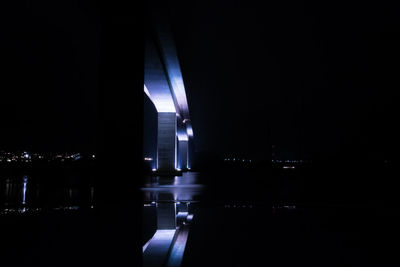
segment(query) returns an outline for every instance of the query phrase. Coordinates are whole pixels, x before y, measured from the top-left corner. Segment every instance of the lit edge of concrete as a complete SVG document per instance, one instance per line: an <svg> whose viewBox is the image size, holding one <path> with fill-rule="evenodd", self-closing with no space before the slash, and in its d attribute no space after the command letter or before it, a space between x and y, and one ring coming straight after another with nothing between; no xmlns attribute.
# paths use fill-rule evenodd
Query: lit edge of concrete
<svg viewBox="0 0 400 267"><path fill-rule="evenodd" d="M143 254L145 254L146 250L151 243L156 240L161 232L167 232L171 233L174 232L174 235L171 237L170 235L168 238L169 247L167 251L168 251L164 256L166 264L165 267L178 267L182 265L183 257L187 242L189 233L189 225L184 225L179 227L175 230L157 230L153 236L143 247ZM193 214L188 214L187 217L188 222L192 221L193 217ZM151 256L150 254L146 256ZM154 256L156 255L151 255ZM157 255L160 256L162 255Z"/></svg>

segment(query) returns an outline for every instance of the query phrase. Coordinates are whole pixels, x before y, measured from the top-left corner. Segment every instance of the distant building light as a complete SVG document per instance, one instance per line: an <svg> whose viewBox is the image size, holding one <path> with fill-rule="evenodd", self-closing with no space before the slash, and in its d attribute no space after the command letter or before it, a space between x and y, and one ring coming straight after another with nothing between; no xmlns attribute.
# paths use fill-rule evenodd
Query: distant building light
<svg viewBox="0 0 400 267"><path fill-rule="evenodd" d="M295 169L295 166L283 166L283 169Z"/></svg>
<svg viewBox="0 0 400 267"><path fill-rule="evenodd" d="M296 209L296 206L294 205L284 205L283 208L288 209Z"/></svg>
<svg viewBox="0 0 400 267"><path fill-rule="evenodd" d="M150 157L145 157L144 160L147 161L152 161L154 159Z"/></svg>
<svg viewBox="0 0 400 267"><path fill-rule="evenodd" d="M152 171L156 171L158 169L154 168L153 167Z"/></svg>

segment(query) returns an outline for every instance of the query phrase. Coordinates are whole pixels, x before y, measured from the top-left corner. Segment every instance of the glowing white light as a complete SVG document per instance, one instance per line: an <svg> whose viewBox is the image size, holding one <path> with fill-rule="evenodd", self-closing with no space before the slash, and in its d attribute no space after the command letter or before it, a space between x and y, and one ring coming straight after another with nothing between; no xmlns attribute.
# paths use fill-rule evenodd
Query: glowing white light
<svg viewBox="0 0 400 267"><path fill-rule="evenodd" d="M187 141L189 140L188 136L185 132L179 131L177 131L177 136L179 141Z"/></svg>
<svg viewBox="0 0 400 267"><path fill-rule="evenodd" d="M159 112L176 112L175 106L174 103L172 96L170 92L166 92L166 89L161 89L156 86L150 89L151 93L149 93L150 97L149 96L150 99L153 103L158 113ZM147 89L146 85L145 88Z"/></svg>
<svg viewBox="0 0 400 267"><path fill-rule="evenodd" d="M153 167L152 171L156 171L158 169L154 168Z"/></svg>
<svg viewBox="0 0 400 267"><path fill-rule="evenodd" d="M154 159L150 157L145 157L144 160L147 161L152 161Z"/></svg>
<svg viewBox="0 0 400 267"><path fill-rule="evenodd" d="M151 99L150 93L147 88L145 84L144 87L144 91L149 98Z"/></svg>

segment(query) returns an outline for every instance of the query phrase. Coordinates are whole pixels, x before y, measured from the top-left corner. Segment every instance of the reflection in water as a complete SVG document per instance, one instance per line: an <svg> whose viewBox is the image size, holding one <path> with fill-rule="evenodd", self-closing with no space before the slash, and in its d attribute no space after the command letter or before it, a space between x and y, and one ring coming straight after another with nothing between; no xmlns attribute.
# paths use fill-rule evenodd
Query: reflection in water
<svg viewBox="0 0 400 267"><path fill-rule="evenodd" d="M1 191L0 198L1 201L0 206L4 207L2 208L1 213L6 213L14 212L23 213L27 211L27 207L28 195L29 191L28 188L28 184L29 176L25 175L17 177L8 177L4 179L0 180L0 187Z"/></svg>
<svg viewBox="0 0 400 267"><path fill-rule="evenodd" d="M168 266L180 266L188 239L190 226L193 219L193 214L202 193L203 187L199 182L199 177L197 173L188 172L178 177L148 177L142 190L144 197L145 237L143 251L145 266L164 266L166 262ZM23 174L13 174L8 177L0 177L0 215L19 213L27 215L36 212L50 210L58 210L63 211L80 209L84 206L94 208L95 189L92 184L83 182L72 175L65 175L55 180L52 175L42 176L34 173L29 175Z"/></svg>
<svg viewBox="0 0 400 267"><path fill-rule="evenodd" d="M181 265L182 260L188 237L190 224L193 218L192 207L198 200L202 193L203 187L198 181L198 173L186 172L182 176L168 177L149 177L142 189L144 193L144 211L145 217L144 230L146 242L143 247L143 256L144 266L164 266L165 261L169 267L177 267Z"/></svg>
<svg viewBox="0 0 400 267"><path fill-rule="evenodd" d="M45 210L77 210L83 208L94 208L94 185L86 179L81 179L80 175L75 173L61 174L54 179L53 173L48 173L31 174L21 173L10 173L5 176L0 176L0 215L19 213L33 213Z"/></svg>
<svg viewBox="0 0 400 267"><path fill-rule="evenodd" d="M24 176L23 178L23 182L22 197L22 205L25 205L26 203L26 193L28 180L28 176Z"/></svg>
<svg viewBox="0 0 400 267"><path fill-rule="evenodd" d="M167 177L161 177L157 176L153 177L148 177L146 182L142 190L144 193L144 201L191 201L198 200L201 195L203 189L203 185L199 184L199 180L198 173L183 173L183 176Z"/></svg>

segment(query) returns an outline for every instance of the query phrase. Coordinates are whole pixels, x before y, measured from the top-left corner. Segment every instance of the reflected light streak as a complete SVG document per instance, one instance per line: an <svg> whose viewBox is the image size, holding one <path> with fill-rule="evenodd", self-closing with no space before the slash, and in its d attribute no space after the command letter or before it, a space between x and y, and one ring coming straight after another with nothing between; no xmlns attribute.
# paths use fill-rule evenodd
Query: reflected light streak
<svg viewBox="0 0 400 267"><path fill-rule="evenodd" d="M25 176L23 178L23 183L22 198L22 204L25 205L26 203L26 194L27 186L28 178L29 177Z"/></svg>

